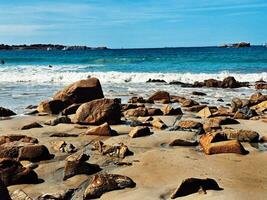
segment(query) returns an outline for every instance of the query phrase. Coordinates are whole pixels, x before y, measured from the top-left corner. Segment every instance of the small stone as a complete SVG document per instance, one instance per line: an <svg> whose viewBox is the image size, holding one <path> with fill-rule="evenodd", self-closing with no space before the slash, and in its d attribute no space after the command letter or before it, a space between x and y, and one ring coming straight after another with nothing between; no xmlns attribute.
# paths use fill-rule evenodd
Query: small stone
<svg viewBox="0 0 267 200"><path fill-rule="evenodd" d="M133 138L140 137L144 136L151 135L150 129L147 127L137 127L133 128L129 133L129 136Z"/></svg>
<svg viewBox="0 0 267 200"><path fill-rule="evenodd" d="M167 100L169 103L170 101L170 96L168 92L163 91L159 91L155 93L148 98L148 100L156 101Z"/></svg>
<svg viewBox="0 0 267 200"><path fill-rule="evenodd" d="M155 128L159 129L163 129L167 128L167 125L159 118L155 118L152 122L152 126Z"/></svg>
<svg viewBox="0 0 267 200"><path fill-rule="evenodd" d="M34 122L23 126L21 129L22 130L26 130L34 128L42 128L43 126L36 122Z"/></svg>
<svg viewBox="0 0 267 200"><path fill-rule="evenodd" d="M108 124L109 123L105 123L101 125L96 127L91 128L86 131L85 135L91 135L106 136L115 136L119 134L114 130L112 130Z"/></svg>
<svg viewBox="0 0 267 200"><path fill-rule="evenodd" d="M206 190L223 190L223 189L219 187L218 183L213 179L207 178L208 179L191 178L187 178L189 179L185 179L182 183L175 191L171 196L171 199L174 199L180 197L186 196L191 194L196 193L202 189L206 194Z"/></svg>
<svg viewBox="0 0 267 200"><path fill-rule="evenodd" d="M183 115L183 113L181 109L182 108L173 108L172 106L168 105L167 105L163 107L162 110L163 114L166 115Z"/></svg>
<svg viewBox="0 0 267 200"><path fill-rule="evenodd" d="M94 164L90 164L86 162L89 158L90 156L86 154L77 152L77 153L71 155L66 158L65 160L64 175L63 180L66 180L76 175L83 174L91 175L101 170L101 169L98 165Z"/></svg>
<svg viewBox="0 0 267 200"><path fill-rule="evenodd" d="M206 96L207 94L202 92L194 91L193 90L192 94L198 96Z"/></svg>
<svg viewBox="0 0 267 200"><path fill-rule="evenodd" d="M197 141L193 141L178 139L176 139L170 143L169 146L197 146L198 144L198 142Z"/></svg>
<svg viewBox="0 0 267 200"><path fill-rule="evenodd" d="M91 182L84 192L84 200L97 198L101 197L104 193L114 190L117 190L127 188L131 188L135 187L136 184L135 183L133 180L126 176L119 175L113 174L97 174L96 176L95 174Z"/></svg>
<svg viewBox="0 0 267 200"><path fill-rule="evenodd" d="M68 124L72 123L71 122L71 119L69 117L65 116L60 116L62 117L58 117L52 120L50 120L46 122L45 121L45 125L55 126L61 123Z"/></svg>
<svg viewBox="0 0 267 200"><path fill-rule="evenodd" d="M212 114L212 113L209 107L206 107L201 110L196 114L198 117L204 118L208 118L213 115Z"/></svg>
<svg viewBox="0 0 267 200"><path fill-rule="evenodd" d="M27 145L29 146L25 146L21 148L20 147L18 159L21 160L26 160L34 162L38 162L39 161L52 159L54 156L49 153L49 151L46 146L42 145Z"/></svg>

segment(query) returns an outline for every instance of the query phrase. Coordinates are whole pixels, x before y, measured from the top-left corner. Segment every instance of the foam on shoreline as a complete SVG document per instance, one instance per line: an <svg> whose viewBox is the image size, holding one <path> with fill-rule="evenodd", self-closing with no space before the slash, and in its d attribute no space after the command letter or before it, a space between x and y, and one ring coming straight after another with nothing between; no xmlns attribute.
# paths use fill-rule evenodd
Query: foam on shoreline
<svg viewBox="0 0 267 200"><path fill-rule="evenodd" d="M123 83L127 82L136 83L143 83L150 79L161 79L167 82L176 81L180 81L186 83L193 83L196 81L203 81L212 78L216 79L221 80L228 76L233 76L236 80L244 82L254 82L260 80L260 79L267 80L267 72L255 73L235 73L224 71L216 73L189 73L191 72L183 73L152 73L148 72L144 73L138 72L119 72L115 71L99 72L90 72L74 71L74 69L70 70L71 69L67 67L63 68L54 68L56 69L45 67L21 67L17 68L0 68L0 75L1 77L0 82L15 83L25 83L29 82L34 83L71 83L78 80L86 78L89 76L96 77L100 79L101 83Z"/></svg>

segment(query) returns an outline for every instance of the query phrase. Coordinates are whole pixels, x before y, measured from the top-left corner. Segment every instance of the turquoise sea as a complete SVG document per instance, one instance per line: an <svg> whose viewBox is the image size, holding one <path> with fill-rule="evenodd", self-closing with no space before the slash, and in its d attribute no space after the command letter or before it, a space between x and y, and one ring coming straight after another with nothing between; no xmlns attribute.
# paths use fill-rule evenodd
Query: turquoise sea
<svg viewBox="0 0 267 200"><path fill-rule="evenodd" d="M260 79L267 80L267 48L262 46L256 46L248 48L228 48L208 47L174 48L142 49L119 49L97 50L75 51L39 51L35 50L13 51L0 51L0 60L4 60L4 64L0 64L0 106L5 106L15 110L22 114L26 105L38 103L42 99L49 98L58 89L72 82L91 76L98 77L102 84L106 96L121 96L126 98L133 94L146 94L154 90L163 89L171 91L177 87L166 84L148 84L144 83L150 78L155 79L162 79L167 82L174 81L179 81L191 83L209 78L223 79L225 77L230 75L235 77L238 81L245 81L254 82ZM247 89L238 92L241 94L246 93ZM178 88L181 94L186 89ZM227 94L232 93L229 90Z"/></svg>

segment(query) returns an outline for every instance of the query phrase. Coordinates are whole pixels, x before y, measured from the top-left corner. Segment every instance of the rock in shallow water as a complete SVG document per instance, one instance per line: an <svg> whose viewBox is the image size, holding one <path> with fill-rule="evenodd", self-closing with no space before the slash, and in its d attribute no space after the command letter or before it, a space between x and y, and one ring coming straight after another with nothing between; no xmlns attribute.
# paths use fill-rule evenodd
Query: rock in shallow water
<svg viewBox="0 0 267 200"><path fill-rule="evenodd" d="M127 188L131 188L135 187L136 184L135 183L132 179L126 176L113 174L98 174L93 177L92 181L87 188L84 193L84 200L97 198L101 197L104 193L114 190L117 190Z"/></svg>
<svg viewBox="0 0 267 200"><path fill-rule="evenodd" d="M223 190L223 189L219 187L218 183L213 179L208 178L206 179L193 178L189 178L185 180L182 183L171 196L171 199L174 199L179 197L186 196L191 194L196 193L201 190L203 190L204 193L206 193L206 190Z"/></svg>
<svg viewBox="0 0 267 200"><path fill-rule="evenodd" d="M12 111L6 108L0 107L0 117L7 117L12 116L17 114Z"/></svg>

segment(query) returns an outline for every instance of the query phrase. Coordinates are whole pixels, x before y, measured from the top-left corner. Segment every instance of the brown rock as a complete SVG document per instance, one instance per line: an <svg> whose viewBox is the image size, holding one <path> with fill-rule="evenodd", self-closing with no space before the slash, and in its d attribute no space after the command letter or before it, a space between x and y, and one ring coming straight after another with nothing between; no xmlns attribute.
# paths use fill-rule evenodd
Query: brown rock
<svg viewBox="0 0 267 200"><path fill-rule="evenodd" d="M32 144L38 143L38 140L35 138L33 138L25 135L9 134L11 135L1 136L0 137L0 145L3 145L1 144L17 141L27 143L34 143Z"/></svg>
<svg viewBox="0 0 267 200"><path fill-rule="evenodd" d="M120 100L118 99L98 99L87 103L82 104L78 109L75 114L74 121L75 123L90 124L94 124L98 125L102 124L106 122L109 124L117 124L121 122L121 109Z"/></svg>
<svg viewBox="0 0 267 200"><path fill-rule="evenodd" d="M267 95L263 95L262 93L258 92L253 94L252 94L249 100L250 102L251 107L253 105L254 105L258 104L266 100L267 100Z"/></svg>
<svg viewBox="0 0 267 200"><path fill-rule="evenodd" d="M34 128L42 128L43 126L36 122L34 122L23 126L21 129L22 130L26 130Z"/></svg>
<svg viewBox="0 0 267 200"><path fill-rule="evenodd" d="M76 103L83 103L98 99L104 98L104 97L101 85L98 79L96 78L89 78L87 79L78 81L68 86L54 95L53 99L58 100L65 102L69 105Z"/></svg>
<svg viewBox="0 0 267 200"><path fill-rule="evenodd" d="M47 100L42 102L38 105L37 110L40 113L42 113L57 114L61 112L66 106L64 102L60 100L51 100L49 101Z"/></svg>
<svg viewBox="0 0 267 200"><path fill-rule="evenodd" d="M77 137L80 135L67 133L61 132L57 132L59 133L53 133L48 137Z"/></svg>
<svg viewBox="0 0 267 200"><path fill-rule="evenodd" d="M201 136L199 142L201 146L204 150L205 151L206 151L211 143L213 143L227 140L226 136L218 132L213 132L215 133L209 133Z"/></svg>
<svg viewBox="0 0 267 200"><path fill-rule="evenodd" d="M197 105L183 109L184 110L190 112L198 112L204 108L208 106L206 105Z"/></svg>
<svg viewBox="0 0 267 200"><path fill-rule="evenodd" d="M223 189L219 187L218 183L213 179L208 178L206 179L193 178L189 178L185 180L182 183L175 191L171 196L171 199L174 199L180 197L189 195L195 193L199 192L199 190L203 190L204 193L206 193L206 190L223 190Z"/></svg>
<svg viewBox="0 0 267 200"><path fill-rule="evenodd" d="M240 87L240 84L236 81L234 77L228 76L230 77L226 77L222 82L221 87L224 88L236 88Z"/></svg>
<svg viewBox="0 0 267 200"><path fill-rule="evenodd" d="M0 117L7 117L12 116L17 114L12 111L6 108L0 107Z"/></svg>
<svg viewBox="0 0 267 200"><path fill-rule="evenodd" d="M149 127L136 127L134 128L129 132L129 136L133 138L140 137L144 136L151 135L151 133Z"/></svg>
<svg viewBox="0 0 267 200"><path fill-rule="evenodd" d="M29 146L25 146L21 148L20 149L18 159L21 160L27 160L33 162L37 162L39 161L52 159L54 156L50 154L46 146L42 145L27 145Z"/></svg>
<svg viewBox="0 0 267 200"><path fill-rule="evenodd" d="M162 91L158 91L152 95L147 99L150 100L155 101L168 100L166 101L170 102L170 96L168 92Z"/></svg>
<svg viewBox="0 0 267 200"><path fill-rule="evenodd" d="M179 102L182 107L190 107L195 106L200 104L194 100L190 99L182 99L184 100L180 100Z"/></svg>
<svg viewBox="0 0 267 200"><path fill-rule="evenodd" d="M206 79L208 80L204 80L204 85L207 87L221 87L222 83L223 82L213 79Z"/></svg>
<svg viewBox="0 0 267 200"><path fill-rule="evenodd" d="M198 129L203 127L203 125L199 122L190 120L186 120L184 121L180 121L177 123L177 127L178 126L184 129Z"/></svg>
<svg viewBox="0 0 267 200"><path fill-rule="evenodd" d="M196 115L199 117L204 118L208 118L212 116L212 113L209 107L206 107L204 108L197 113Z"/></svg>
<svg viewBox="0 0 267 200"><path fill-rule="evenodd" d="M32 170L28 168L23 167L20 162L10 158L4 158L0 159L0 177L6 186L18 184L29 184L38 183L38 177L36 173Z"/></svg>
<svg viewBox="0 0 267 200"><path fill-rule="evenodd" d="M245 130L241 129L239 130L229 129L225 129L221 132L225 135L226 135L227 139L232 140L238 140L240 142L258 142L259 140L259 134L257 132L249 130Z"/></svg>
<svg viewBox="0 0 267 200"><path fill-rule="evenodd" d="M103 155L107 155L113 157L120 158L124 158L129 155L133 155L133 152L130 151L127 146L122 143L120 143L117 145L107 145L105 144L101 141L96 141L94 144L93 149L91 150L96 150Z"/></svg>
<svg viewBox="0 0 267 200"><path fill-rule="evenodd" d="M96 176L95 174L92 181L86 189L84 195L84 199L92 199L101 197L104 193L114 190L117 190L127 188L131 188L135 187L136 184L135 183L133 180L126 176L119 175L113 174L97 174Z"/></svg>
<svg viewBox="0 0 267 200"><path fill-rule="evenodd" d="M230 140L228 141L224 141L220 142L210 143L207 148L204 148L204 152L209 155L211 154L228 153L235 153L244 155L249 153L246 151L240 142L236 140Z"/></svg>
<svg viewBox="0 0 267 200"><path fill-rule="evenodd" d="M19 154L19 150L21 147L17 145L12 142L13 143L6 143L1 145L0 148L0 158L12 158L16 159L17 158Z"/></svg>
<svg viewBox="0 0 267 200"><path fill-rule="evenodd" d="M258 112L263 112L267 110L267 100L265 101L264 101L250 108L256 110Z"/></svg>
<svg viewBox="0 0 267 200"><path fill-rule="evenodd" d="M124 113L125 116L128 117L132 117L147 116L148 114L148 110L146 108L140 107L135 109L130 109L125 112Z"/></svg>
<svg viewBox="0 0 267 200"><path fill-rule="evenodd" d="M89 155L82 153L77 152L77 153L71 155L66 158L65 160L64 175L63 180L66 180L76 175L83 174L91 175L101 170L101 169L98 165L94 164L90 164L86 162L89 158Z"/></svg>
<svg viewBox="0 0 267 200"><path fill-rule="evenodd" d="M194 91L193 90L192 94L198 96L206 96L207 94L202 92Z"/></svg>
<svg viewBox="0 0 267 200"><path fill-rule="evenodd" d="M172 106L168 105L167 105L163 107L162 110L163 114L166 115L183 115L183 113L181 109L182 108L173 108Z"/></svg>
<svg viewBox="0 0 267 200"><path fill-rule="evenodd" d="M259 90L259 89L263 90L267 89L267 83L265 82L259 82L261 83L257 83L255 86L255 89Z"/></svg>
<svg viewBox="0 0 267 200"><path fill-rule="evenodd" d="M163 129L167 128L167 125L159 118L155 118L152 122L152 126L155 128L159 129Z"/></svg>
<svg viewBox="0 0 267 200"><path fill-rule="evenodd" d="M106 136L115 136L119 134L114 130L112 130L108 124L109 123L105 123L96 127L91 128L88 130L87 130L85 134L87 135L91 135Z"/></svg>
<svg viewBox="0 0 267 200"><path fill-rule="evenodd" d="M179 139L176 139L170 143L169 146L197 146L198 144L198 142L196 141L191 141Z"/></svg>
<svg viewBox="0 0 267 200"><path fill-rule="evenodd" d="M80 106L82 104L73 104L69 106L62 111L62 115L68 115L75 114L77 110Z"/></svg>
<svg viewBox="0 0 267 200"><path fill-rule="evenodd" d="M237 110L243 107L243 103L241 99L237 98L233 98L231 104L232 111L233 113L237 112Z"/></svg>
<svg viewBox="0 0 267 200"><path fill-rule="evenodd" d="M157 108L148 108L147 111L149 116L162 115L163 115L163 111L162 113L161 109Z"/></svg>

